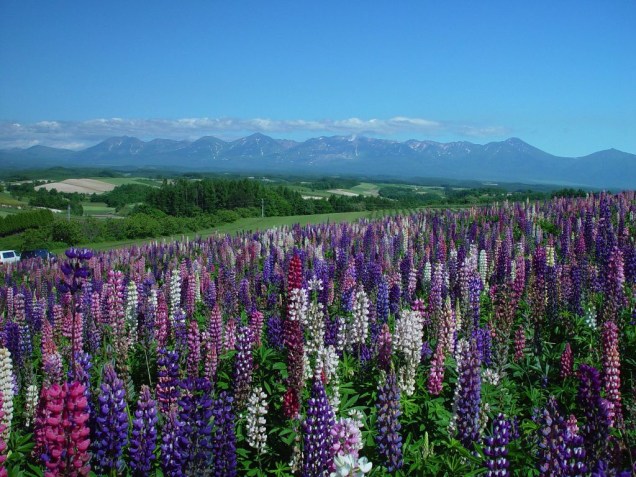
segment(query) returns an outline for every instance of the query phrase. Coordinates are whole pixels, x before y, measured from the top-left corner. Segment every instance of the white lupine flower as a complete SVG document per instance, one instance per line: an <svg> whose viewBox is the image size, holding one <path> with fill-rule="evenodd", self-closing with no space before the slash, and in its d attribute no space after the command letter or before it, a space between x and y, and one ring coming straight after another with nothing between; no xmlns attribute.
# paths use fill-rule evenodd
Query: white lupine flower
<svg viewBox="0 0 636 477"><path fill-rule="evenodd" d="M415 390L415 379L416 373L421 357L421 352L423 332L423 321L419 312L411 310L403 310L400 315L395 324L394 340L393 340L396 352L401 352L405 359L405 365L399 370L398 379L401 390L408 396L412 395Z"/></svg>
<svg viewBox="0 0 636 477"><path fill-rule="evenodd" d="M309 291L322 291L324 287L323 288L323 283L321 279L319 279L314 275L308 282L308 287Z"/></svg>
<svg viewBox="0 0 636 477"><path fill-rule="evenodd" d="M0 346L0 392L2 392L2 409L4 412L4 417L2 418L2 422L6 427L3 436L4 441L7 442L9 438L13 416L13 400L15 393L15 389L13 373L13 365L11 355L8 349Z"/></svg>
<svg viewBox="0 0 636 477"><path fill-rule="evenodd" d="M588 327L592 329L596 329L597 327L597 315L596 310L593 306L589 306L591 307L586 308L584 316L585 317L585 321Z"/></svg>
<svg viewBox="0 0 636 477"><path fill-rule="evenodd" d="M304 325L307 319L308 297L307 290L303 288L298 289L293 289L290 291L287 318L292 321L300 320Z"/></svg>
<svg viewBox="0 0 636 477"><path fill-rule="evenodd" d="M556 266L555 265L555 251L554 246L550 245L549 245L547 246L546 247L546 256L547 266L552 267Z"/></svg>
<svg viewBox="0 0 636 477"><path fill-rule="evenodd" d="M263 454L265 451L267 439L266 426L265 428L266 421L265 417L268 411L267 396L260 386L256 386L253 390L248 399L247 406L246 431L246 439L249 445L256 450L258 454Z"/></svg>
<svg viewBox="0 0 636 477"><path fill-rule="evenodd" d="M365 343L368 335L368 328L369 308L370 302L361 284L355 294L354 304L353 305L352 316L347 324L347 337L348 345L351 346Z"/></svg>
<svg viewBox="0 0 636 477"><path fill-rule="evenodd" d="M334 465L336 468L335 472L330 473L330 477L361 477L371 471L372 463L365 457L360 457L357 461L353 455L349 454L347 455L337 455L334 459Z"/></svg>
<svg viewBox="0 0 636 477"><path fill-rule="evenodd" d="M478 270L484 287L487 283L488 275L488 258L486 250L481 250L479 254L479 261Z"/></svg>
<svg viewBox="0 0 636 477"><path fill-rule="evenodd" d="M431 281L431 265L430 261L426 261L423 272L423 278L425 283L430 283Z"/></svg>
<svg viewBox="0 0 636 477"><path fill-rule="evenodd" d="M174 316L175 310L180 306L181 294L181 279L179 274L177 270L174 270L171 276L170 281L169 293L170 307L170 315Z"/></svg>
<svg viewBox="0 0 636 477"><path fill-rule="evenodd" d="M482 381L485 383L491 384L495 386L497 386L498 385L501 378L500 374L496 371L490 368L488 368L482 371Z"/></svg>
<svg viewBox="0 0 636 477"><path fill-rule="evenodd" d="M25 410L25 424L28 428L31 424L35 414L38 402L38 388L36 384L32 384L28 386L26 393Z"/></svg>
<svg viewBox="0 0 636 477"><path fill-rule="evenodd" d="M130 280L128 284L127 296L125 310L125 320L128 330L131 344L137 341L137 317L138 295L137 287L134 281Z"/></svg>

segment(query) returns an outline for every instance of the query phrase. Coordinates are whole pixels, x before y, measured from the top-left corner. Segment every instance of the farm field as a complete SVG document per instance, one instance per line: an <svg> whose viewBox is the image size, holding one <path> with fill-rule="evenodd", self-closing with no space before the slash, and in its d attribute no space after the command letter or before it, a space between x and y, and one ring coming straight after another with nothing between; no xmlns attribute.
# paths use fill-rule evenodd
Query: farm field
<svg viewBox="0 0 636 477"><path fill-rule="evenodd" d="M209 235L175 241L156 241L103 250L70 249L56 262L24 261L3 268L0 296L3 338L0 342L0 458L11 475L70 475L111 475L328 476L599 475L630 476L636 463L636 232L631 219L636 212L636 192L458 209L429 209L247 219L211 230Z"/></svg>
<svg viewBox="0 0 636 477"><path fill-rule="evenodd" d="M115 184L110 183L100 179L66 179L62 181L49 183L35 187L36 190L43 188L47 190L55 189L59 192L68 192L73 193L73 192L93 194L97 194L107 192L112 190L115 188Z"/></svg>

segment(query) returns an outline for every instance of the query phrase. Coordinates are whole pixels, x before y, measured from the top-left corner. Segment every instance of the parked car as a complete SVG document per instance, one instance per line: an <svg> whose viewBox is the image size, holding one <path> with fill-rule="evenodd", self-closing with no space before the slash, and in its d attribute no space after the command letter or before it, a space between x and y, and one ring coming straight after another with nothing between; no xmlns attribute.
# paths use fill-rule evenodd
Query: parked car
<svg viewBox="0 0 636 477"><path fill-rule="evenodd" d="M3 251L0 251L0 264L2 264L18 262L21 258L20 254L14 250L7 250Z"/></svg>
<svg viewBox="0 0 636 477"><path fill-rule="evenodd" d="M46 249L37 249L35 250L23 251L20 256L22 260L27 259L36 258L40 258L44 260L54 260L57 256Z"/></svg>

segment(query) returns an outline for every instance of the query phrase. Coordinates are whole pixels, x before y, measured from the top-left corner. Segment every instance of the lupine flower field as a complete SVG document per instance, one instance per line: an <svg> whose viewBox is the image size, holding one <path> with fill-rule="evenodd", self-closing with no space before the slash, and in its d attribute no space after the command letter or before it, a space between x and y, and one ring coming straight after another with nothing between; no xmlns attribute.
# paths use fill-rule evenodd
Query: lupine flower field
<svg viewBox="0 0 636 477"><path fill-rule="evenodd" d="M163 244L158 243L104 252L72 248L54 264L31 259L3 267L0 291L0 476L270 476L486 475L491 476L629 476L636 472L636 198L635 192L533 203L509 203L456 211L433 210L349 224L326 224Z"/></svg>

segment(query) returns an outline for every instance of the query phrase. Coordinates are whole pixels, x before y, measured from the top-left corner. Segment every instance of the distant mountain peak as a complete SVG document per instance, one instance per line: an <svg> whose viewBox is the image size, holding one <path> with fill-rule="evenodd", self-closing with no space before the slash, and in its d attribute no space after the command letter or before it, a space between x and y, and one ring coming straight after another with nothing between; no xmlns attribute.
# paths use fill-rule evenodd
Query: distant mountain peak
<svg viewBox="0 0 636 477"><path fill-rule="evenodd" d="M613 148L577 158L557 157L541 150L516 137L482 145L464 141L444 143L428 140L410 140L402 142L358 135L339 135L314 137L301 142L272 138L261 132L228 142L210 135L193 141L181 140L156 139L146 142L131 136L112 137L82 151L73 151L42 146L13 150L0 150L0 160L5 168L18 169L58 166L71 167L91 165L95 167L152 167L173 170L184 170L292 174L338 174L399 177L403 178L428 177L526 183L547 182L570 186L623 187L636 188L636 155L619 151Z"/></svg>

